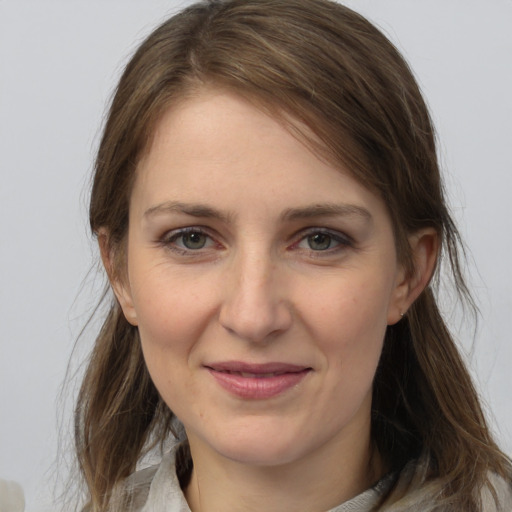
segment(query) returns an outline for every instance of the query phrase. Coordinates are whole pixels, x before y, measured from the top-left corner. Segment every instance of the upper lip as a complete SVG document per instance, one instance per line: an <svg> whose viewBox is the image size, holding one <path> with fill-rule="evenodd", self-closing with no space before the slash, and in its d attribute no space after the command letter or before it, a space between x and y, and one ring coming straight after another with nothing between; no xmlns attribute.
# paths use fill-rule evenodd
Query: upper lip
<svg viewBox="0 0 512 512"><path fill-rule="evenodd" d="M215 371L257 374L273 374L296 373L311 369L309 366L278 362L258 363L251 363L239 361L226 361L224 362L217 362L205 364L204 366Z"/></svg>

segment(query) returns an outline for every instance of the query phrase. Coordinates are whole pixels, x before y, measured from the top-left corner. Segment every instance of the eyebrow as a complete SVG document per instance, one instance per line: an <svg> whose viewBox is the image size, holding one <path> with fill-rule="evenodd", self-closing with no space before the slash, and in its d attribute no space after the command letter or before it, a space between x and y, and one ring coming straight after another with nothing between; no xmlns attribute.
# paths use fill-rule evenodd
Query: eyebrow
<svg viewBox="0 0 512 512"><path fill-rule="evenodd" d="M348 204L327 203L325 204L318 204L301 208L294 208L286 210L282 215L282 219L289 221L320 217L336 216L347 217L359 217L367 221L372 221L372 214L365 208L356 205Z"/></svg>
<svg viewBox="0 0 512 512"><path fill-rule="evenodd" d="M211 218L226 222L230 221L232 216L224 213L207 205L199 203L184 203L176 201L168 201L149 208L149 209L144 212L144 217L148 218L163 214L174 213L180 213L194 217Z"/></svg>
<svg viewBox="0 0 512 512"><path fill-rule="evenodd" d="M359 217L367 221L372 221L372 214L366 209L360 206L349 204L326 203L303 207L287 209L281 215L281 221L292 221L320 217L332 217L336 216L347 217ZM169 213L179 213L200 218L213 218L227 223L233 219L233 215L221 211L208 205L200 203L184 203L176 201L168 201L151 207L143 213L146 218Z"/></svg>

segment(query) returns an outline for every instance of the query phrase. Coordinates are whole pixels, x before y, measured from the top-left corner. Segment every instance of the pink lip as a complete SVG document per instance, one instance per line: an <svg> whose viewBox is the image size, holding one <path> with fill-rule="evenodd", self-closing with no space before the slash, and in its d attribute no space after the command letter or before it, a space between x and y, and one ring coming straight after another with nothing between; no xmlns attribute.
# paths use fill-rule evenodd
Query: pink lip
<svg viewBox="0 0 512 512"><path fill-rule="evenodd" d="M274 397L299 384L306 375L311 371L311 367L300 366L291 364L274 362L261 364L254 364L235 361L231 362L222 362L205 365L205 367L223 388L235 396L246 399L266 399Z"/></svg>

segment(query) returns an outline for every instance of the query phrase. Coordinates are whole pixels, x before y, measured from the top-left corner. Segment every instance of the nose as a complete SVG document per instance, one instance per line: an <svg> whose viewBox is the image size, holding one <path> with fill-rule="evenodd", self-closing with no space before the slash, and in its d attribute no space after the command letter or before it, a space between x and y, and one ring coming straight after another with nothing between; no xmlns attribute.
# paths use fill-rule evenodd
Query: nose
<svg viewBox="0 0 512 512"><path fill-rule="evenodd" d="M292 310L290 301L286 294L286 287L282 270L272 262L270 256L245 255L235 259L226 272L226 279L223 285L223 301L220 309L219 320L221 325L232 334L239 338L252 343L266 343L289 329L292 323Z"/></svg>

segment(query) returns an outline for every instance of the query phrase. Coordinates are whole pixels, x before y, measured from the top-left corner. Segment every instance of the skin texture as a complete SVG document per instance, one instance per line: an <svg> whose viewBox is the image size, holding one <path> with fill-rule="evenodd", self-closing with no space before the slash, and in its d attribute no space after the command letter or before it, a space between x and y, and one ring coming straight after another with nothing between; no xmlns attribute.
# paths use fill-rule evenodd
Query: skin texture
<svg viewBox="0 0 512 512"><path fill-rule="evenodd" d="M112 283L128 320L139 327L145 360L160 395L187 428L195 469L186 495L192 510L326 510L366 489L382 473L377 456L371 458L370 427L371 389L387 325L397 322L428 281L436 257L434 234L427 232L411 237L418 272L408 278L397 260L391 222L384 201L355 181L347 170L322 161L280 124L231 91L207 89L169 109L158 125L152 145L139 166L130 205L126 279ZM268 398L243 398L222 387L209 369L221 361L257 364L274 362L297 365L305 370L299 382ZM108 251L102 250L107 269L111 266Z"/></svg>

